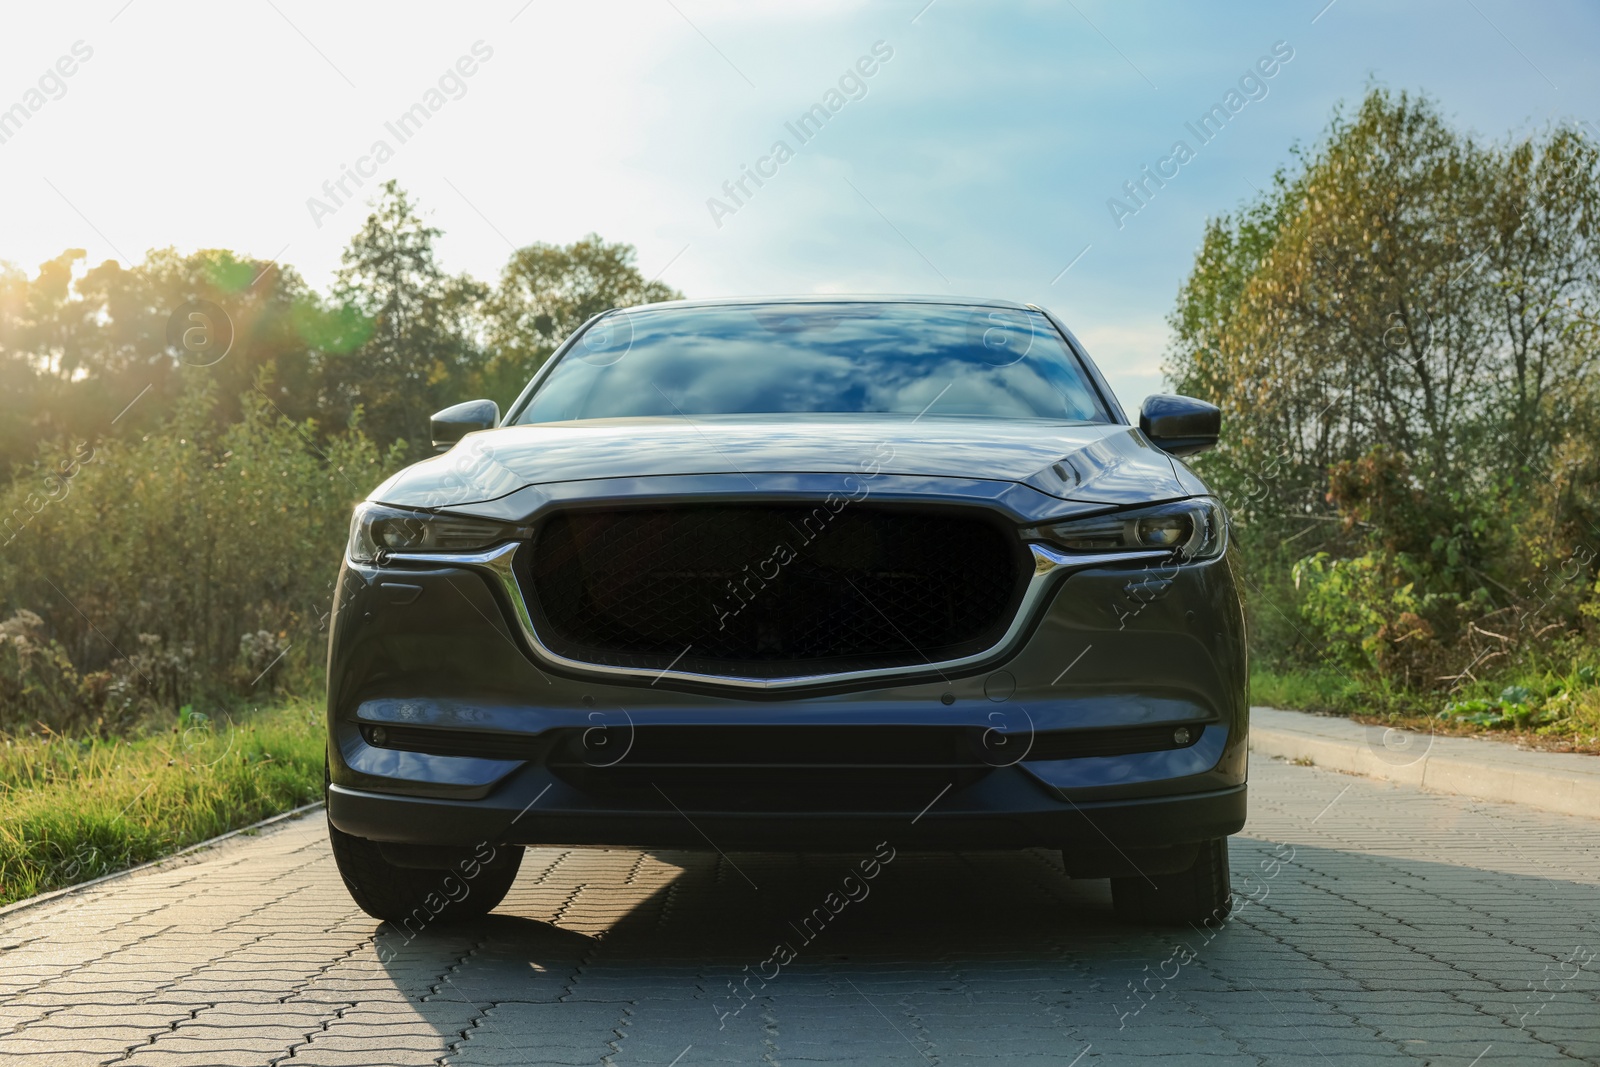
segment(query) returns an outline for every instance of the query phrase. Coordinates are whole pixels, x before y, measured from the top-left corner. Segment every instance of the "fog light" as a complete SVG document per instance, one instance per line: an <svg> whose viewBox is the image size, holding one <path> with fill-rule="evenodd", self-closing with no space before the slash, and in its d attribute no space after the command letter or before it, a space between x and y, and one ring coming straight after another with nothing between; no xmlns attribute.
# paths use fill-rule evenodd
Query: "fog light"
<svg viewBox="0 0 1600 1067"><path fill-rule="evenodd" d="M386 744L387 740L387 732L385 728L381 726L373 726L368 729L367 734L369 743L376 746L382 746Z"/></svg>
<svg viewBox="0 0 1600 1067"><path fill-rule="evenodd" d="M1173 741L1175 745L1181 746L1189 743L1191 736L1190 730L1186 727L1180 726L1175 729L1173 733Z"/></svg>

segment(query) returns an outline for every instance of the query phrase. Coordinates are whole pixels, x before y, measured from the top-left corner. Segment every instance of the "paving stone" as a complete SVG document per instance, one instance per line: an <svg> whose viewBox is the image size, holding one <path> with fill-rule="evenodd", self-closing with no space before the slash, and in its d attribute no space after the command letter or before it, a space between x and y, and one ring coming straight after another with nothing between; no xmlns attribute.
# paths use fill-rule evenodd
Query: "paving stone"
<svg viewBox="0 0 1600 1067"><path fill-rule="evenodd" d="M311 1065L699 1063L1118 1065L1470 1063L1492 1045L1481 1065L1600 1062L1600 963L1573 972L1573 954L1600 953L1600 823L1473 801L1252 759L1252 821L1230 845L1237 890L1253 895L1220 932L1142 930L1115 922L1104 882L1070 882L1048 852L898 856L871 891L808 940L797 930L856 857L777 854L733 857L759 891L716 853L530 849L517 885L494 917L408 936L355 910L332 867L321 819L295 820L166 865L0 918L0 1067ZM767 962L778 943L796 946L797 957L773 975ZM1172 957L1181 943L1197 957L1179 968Z"/></svg>

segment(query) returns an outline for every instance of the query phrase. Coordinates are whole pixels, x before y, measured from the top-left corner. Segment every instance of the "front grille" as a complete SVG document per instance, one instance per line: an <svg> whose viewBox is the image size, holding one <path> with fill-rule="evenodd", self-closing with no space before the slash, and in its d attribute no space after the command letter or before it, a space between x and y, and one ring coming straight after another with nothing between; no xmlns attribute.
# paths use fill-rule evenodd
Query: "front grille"
<svg viewBox="0 0 1600 1067"><path fill-rule="evenodd" d="M968 509L926 510L836 503L807 505L692 506L561 512L548 519L538 531L523 580L539 637L554 651L569 658L610 666L769 678L932 663L984 651L1002 637L1020 601L1028 572L1025 551L1017 536L994 518Z"/></svg>

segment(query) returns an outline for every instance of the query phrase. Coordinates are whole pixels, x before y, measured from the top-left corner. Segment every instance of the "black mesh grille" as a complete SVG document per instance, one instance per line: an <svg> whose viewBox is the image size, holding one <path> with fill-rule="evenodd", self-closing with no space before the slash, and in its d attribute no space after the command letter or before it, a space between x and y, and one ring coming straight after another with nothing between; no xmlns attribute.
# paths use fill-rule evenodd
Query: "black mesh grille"
<svg viewBox="0 0 1600 1067"><path fill-rule="evenodd" d="M996 520L960 510L927 511L849 504L837 510L818 505L697 506L565 512L550 517L537 534L526 580L538 632L554 652L606 665L771 677L927 663L982 651L1000 639L1016 607L1027 575L1020 541Z"/></svg>

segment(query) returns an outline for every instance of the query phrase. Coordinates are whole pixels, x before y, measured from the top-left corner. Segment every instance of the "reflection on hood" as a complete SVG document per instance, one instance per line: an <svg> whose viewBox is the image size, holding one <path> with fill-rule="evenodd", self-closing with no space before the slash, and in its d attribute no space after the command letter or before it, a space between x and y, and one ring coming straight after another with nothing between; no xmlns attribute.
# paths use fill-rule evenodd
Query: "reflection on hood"
<svg viewBox="0 0 1600 1067"><path fill-rule="evenodd" d="M525 486L592 479L755 473L862 473L1020 482L1056 498L1115 504L1186 496L1170 459L1131 427L1117 424L931 416L777 415L649 418L583 421L507 428L471 434L448 453L407 468L376 489L370 499L402 506L439 507L497 499Z"/></svg>

